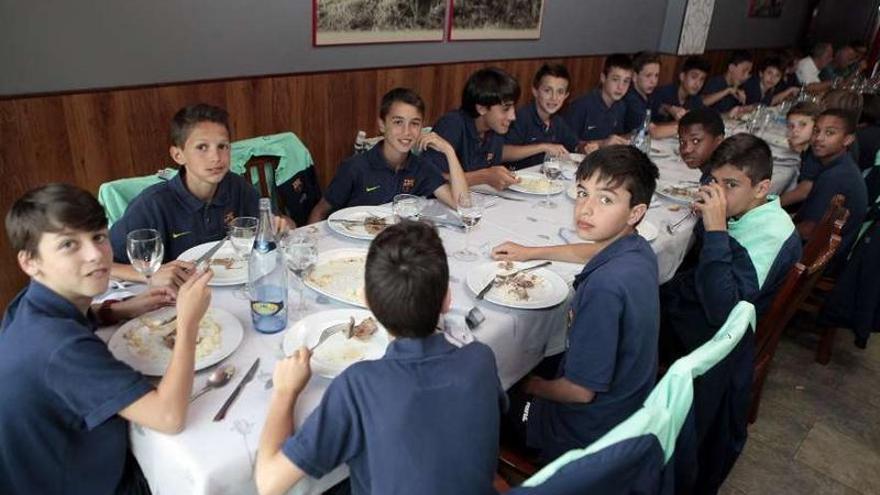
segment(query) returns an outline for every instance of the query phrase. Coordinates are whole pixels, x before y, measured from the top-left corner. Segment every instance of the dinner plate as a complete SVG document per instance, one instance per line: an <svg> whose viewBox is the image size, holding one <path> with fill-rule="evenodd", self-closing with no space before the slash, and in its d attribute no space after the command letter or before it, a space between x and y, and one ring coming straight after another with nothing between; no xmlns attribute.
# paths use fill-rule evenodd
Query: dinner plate
<svg viewBox="0 0 880 495"><path fill-rule="evenodd" d="M655 194L664 199L683 205L690 205L696 198L696 193L699 189L699 184L695 181L687 181L675 183L662 181L658 181Z"/></svg>
<svg viewBox="0 0 880 495"><path fill-rule="evenodd" d="M369 232L362 222L369 217L377 217L385 219L386 224L391 225L394 221L392 208L380 206L355 206L336 211L328 217L328 225L330 229L339 234L347 237L364 240L372 240L379 232ZM342 222L338 220L353 220L360 223L353 224Z"/></svg>
<svg viewBox="0 0 880 495"><path fill-rule="evenodd" d="M657 238L659 232L657 227L651 222L643 219L636 228L638 234L650 242Z"/></svg>
<svg viewBox="0 0 880 495"><path fill-rule="evenodd" d="M549 182L542 174L531 172L519 172L518 175L520 182L510 185L508 189L521 193L537 195L558 194L564 190L564 186L561 180L555 180L551 188Z"/></svg>
<svg viewBox="0 0 880 495"><path fill-rule="evenodd" d="M364 360L375 360L382 357L388 344L391 340L386 330L377 322L378 330L366 340L355 338L349 339L341 332L330 337L316 349L312 355L311 362L312 372L328 378L334 378L353 363ZM337 324L347 323L352 316L358 324L366 318L374 316L370 311L361 309L335 309L312 314L298 321L284 334L283 349L286 355L291 355L302 346L312 347L317 344L323 330Z"/></svg>
<svg viewBox="0 0 880 495"><path fill-rule="evenodd" d="M157 313L165 314L168 310L160 309L124 323L112 336L108 343L109 351L118 359L145 375L152 376L163 376L170 362L172 351L163 343L163 337L176 327L176 321L160 326L150 322L150 315ZM243 326L235 316L221 308L211 307L206 313L200 324L199 332L200 340L196 347L195 372L219 363L238 348L243 338Z"/></svg>
<svg viewBox="0 0 880 495"><path fill-rule="evenodd" d="M535 282L536 286L526 290L525 298L515 295L510 284L505 284L499 287L494 287L487 292L484 299L498 305L520 309L540 309L555 306L566 300L570 288L559 274L547 268L540 268L523 274ZM540 261L531 261L526 263L520 262L512 262L510 267L506 267L504 262L491 262L485 263L468 272L466 283L469 289L475 294L485 287L496 275L508 274L517 270L540 263Z"/></svg>
<svg viewBox="0 0 880 495"><path fill-rule="evenodd" d="M584 160L586 156L585 154L577 153L569 153L570 160L575 163L576 167L577 166Z"/></svg>
<svg viewBox="0 0 880 495"><path fill-rule="evenodd" d="M214 272L214 276L209 283L210 286L228 286L244 284L248 281L248 277L247 260L242 261L238 260L234 249L231 244L231 241L227 241L212 257L212 262L210 266ZM179 255L178 259L186 261L195 261L203 254L213 247L218 241L214 241L195 246L185 251ZM228 268L220 261L228 261L231 263Z"/></svg>
<svg viewBox="0 0 880 495"><path fill-rule="evenodd" d="M365 308L364 283L364 271L367 253L366 249L341 248L320 253L316 265L304 278L304 284L319 293L337 301Z"/></svg>

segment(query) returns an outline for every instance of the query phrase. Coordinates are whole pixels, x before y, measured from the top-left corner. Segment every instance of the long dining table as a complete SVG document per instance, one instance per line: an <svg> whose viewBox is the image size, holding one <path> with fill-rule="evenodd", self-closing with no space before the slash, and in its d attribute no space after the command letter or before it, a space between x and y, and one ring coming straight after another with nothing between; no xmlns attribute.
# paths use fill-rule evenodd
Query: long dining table
<svg viewBox="0 0 880 495"><path fill-rule="evenodd" d="M291 311L287 330L269 335L256 332L251 323L248 303L231 287L215 287L211 306L222 308L236 317L244 328L244 337L238 348L223 362L238 369L230 384L206 394L191 403L184 432L171 436L133 425L130 432L131 447L154 493L165 495L256 494L253 478L257 446L272 394L270 381L275 363L284 357L282 340L297 318L327 310L349 307L307 288L303 290L306 311ZM479 253L479 260L467 263L449 256L452 309L445 319L445 328L468 333L463 316L474 305L485 315L485 321L471 331L471 335L494 350L502 387L510 388L545 357L565 350L567 301L546 309L514 309L475 299L475 294L466 285L466 276L481 264L489 263L491 247L508 240L525 245L541 245L579 242L572 228L575 202L565 191L552 196L558 207L551 209L538 206L542 196L505 190L502 197L491 197L479 223L470 234L470 243ZM657 235L651 243L658 258L661 284L672 277L691 243L695 216L685 217L689 209L655 195L644 222L652 224ZM676 154L677 140L654 141L652 156L664 181L692 181L699 172L688 169ZM298 399L293 420L297 428L319 403L331 380L314 374ZM321 252L339 248L368 248L368 241L341 236L324 222L302 228L313 230ZM289 493L304 494L320 493L349 476L344 464L320 479L304 478ZM254 380L245 387L224 420L217 422L211 420L250 365L259 357L260 363ZM774 191L778 193L792 185L797 167L779 166L774 169ZM438 229L448 254L460 249L465 242L465 234L457 229ZM559 274L569 285L582 266L555 262L549 268ZM433 200L423 215L454 220L455 213ZM205 384L211 368L195 373L194 390ZM564 189L573 185L574 165L563 171ZM118 326L98 330L101 337L108 340ZM686 218L671 234L665 227ZM295 294L296 279L290 275L291 294ZM110 291L106 297L119 296L119 291ZM142 287L122 289L136 293ZM521 172L538 172L538 166Z"/></svg>

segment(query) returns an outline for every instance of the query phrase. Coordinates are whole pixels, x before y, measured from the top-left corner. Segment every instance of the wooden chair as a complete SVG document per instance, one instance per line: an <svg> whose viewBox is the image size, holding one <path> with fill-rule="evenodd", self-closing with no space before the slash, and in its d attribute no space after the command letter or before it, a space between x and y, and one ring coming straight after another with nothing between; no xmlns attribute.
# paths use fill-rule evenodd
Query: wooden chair
<svg viewBox="0 0 880 495"><path fill-rule="evenodd" d="M278 166L280 158L276 156L252 156L245 164L246 176L252 181L256 178L258 180L260 196L270 198L278 211L286 211L282 198L276 193L274 172Z"/></svg>
<svg viewBox="0 0 880 495"><path fill-rule="evenodd" d="M832 199L827 210L804 249L801 260L789 271L767 311L759 320L756 332L756 351L751 404L749 414L749 423L756 422L763 387L771 362L784 329L796 312L800 309L815 286L822 276L825 268L836 253L841 241L841 231L849 216L849 211L843 207L844 199L843 195L836 195ZM820 350L828 343L820 343Z"/></svg>

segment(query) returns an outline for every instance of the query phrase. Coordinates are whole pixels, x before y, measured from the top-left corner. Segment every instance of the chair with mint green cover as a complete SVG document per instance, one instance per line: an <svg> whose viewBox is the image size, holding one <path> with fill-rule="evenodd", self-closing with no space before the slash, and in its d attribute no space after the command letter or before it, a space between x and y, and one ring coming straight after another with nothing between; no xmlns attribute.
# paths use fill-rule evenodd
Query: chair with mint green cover
<svg viewBox="0 0 880 495"><path fill-rule="evenodd" d="M130 202L145 189L153 184L172 179L177 173L177 169L166 168L154 174L144 176L125 178L102 183L98 191L98 201L104 207L110 226L121 218Z"/></svg>
<svg viewBox="0 0 880 495"><path fill-rule="evenodd" d="M589 493L616 493L662 494L701 493L697 488L697 455L699 451L696 401L700 400L697 382L733 356L755 325L755 308L749 302L740 302L732 311L725 324L712 339L673 364L645 401L642 408L588 447L567 452L546 466L518 487L507 493L521 495L571 495ZM683 470L688 465L691 471Z"/></svg>

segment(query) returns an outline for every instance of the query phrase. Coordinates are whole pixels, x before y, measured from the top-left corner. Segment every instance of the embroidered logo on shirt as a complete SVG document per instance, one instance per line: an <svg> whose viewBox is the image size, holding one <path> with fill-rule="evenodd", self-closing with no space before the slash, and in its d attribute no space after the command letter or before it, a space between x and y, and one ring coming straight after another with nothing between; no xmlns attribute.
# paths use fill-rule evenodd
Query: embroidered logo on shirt
<svg viewBox="0 0 880 495"><path fill-rule="evenodd" d="M587 130L592 130L596 128L598 126L587 126Z"/></svg>
<svg viewBox="0 0 880 495"><path fill-rule="evenodd" d="M403 193L407 193L411 192L415 185L415 179L413 178L405 178L402 183L402 191Z"/></svg>
<svg viewBox="0 0 880 495"><path fill-rule="evenodd" d="M487 164L491 164L493 162L494 154L495 153L489 152L486 155L486 160Z"/></svg>
<svg viewBox="0 0 880 495"><path fill-rule="evenodd" d="M369 193L379 189L380 187L380 185L375 185L377 186L367 187L366 186L365 191Z"/></svg>
<svg viewBox="0 0 880 495"><path fill-rule="evenodd" d="M292 186L293 191L298 193L302 191L303 187L303 183L301 179L297 177L297 179L293 181Z"/></svg>
<svg viewBox="0 0 880 495"><path fill-rule="evenodd" d="M183 236L187 235L191 233L191 231L186 231L177 233L172 232L172 239L176 239Z"/></svg>

